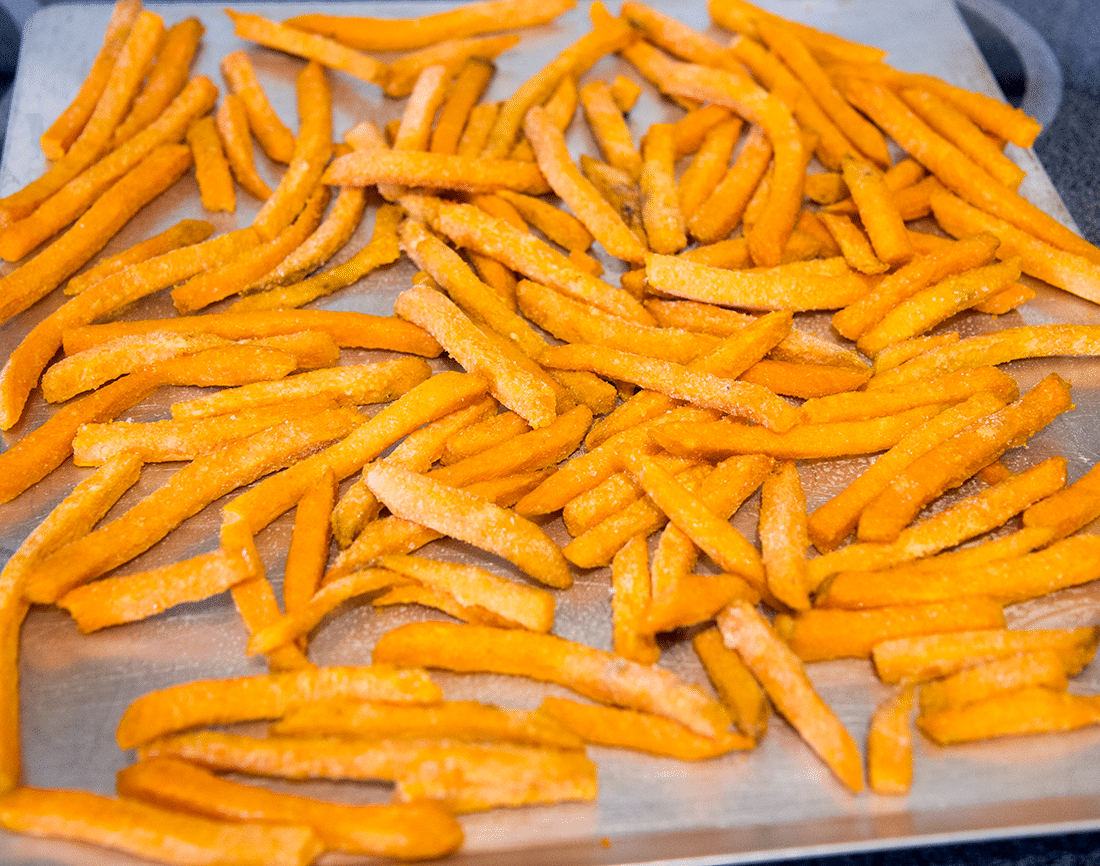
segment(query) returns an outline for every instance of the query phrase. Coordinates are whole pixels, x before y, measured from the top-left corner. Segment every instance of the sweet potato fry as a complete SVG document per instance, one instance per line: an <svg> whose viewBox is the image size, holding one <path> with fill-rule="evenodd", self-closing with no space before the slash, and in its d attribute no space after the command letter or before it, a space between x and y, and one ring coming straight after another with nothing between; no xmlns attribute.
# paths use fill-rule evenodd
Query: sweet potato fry
<svg viewBox="0 0 1100 866"><path fill-rule="evenodd" d="M1049 649L1038 649L1007 656L967 668L945 677L921 684L919 699L922 713L930 713L950 708L958 708L1003 692L1029 686L1042 686L1057 690L1065 690L1068 683L1064 662L1057 653Z"/></svg>
<svg viewBox="0 0 1100 866"><path fill-rule="evenodd" d="M178 22L168 29L150 72L142 89L137 95L125 118L115 129L111 141L111 148L115 149L135 136L153 122L182 90L188 79L190 64L197 50L205 29L197 18L191 17Z"/></svg>
<svg viewBox="0 0 1100 866"><path fill-rule="evenodd" d="M42 176L21 189L0 200L0 223L6 224L26 216L47 198L83 171L109 149L111 136L128 109L144 78L163 39L164 25L160 16L148 10L141 10L137 14L111 69L103 91L95 104L95 108L75 141Z"/></svg>
<svg viewBox="0 0 1100 866"><path fill-rule="evenodd" d="M262 201L267 200L272 194L271 188L256 170L246 112L243 101L238 95L230 93L224 96L215 116L216 123L227 160L234 176L239 184L254 197Z"/></svg>
<svg viewBox="0 0 1100 866"><path fill-rule="evenodd" d="M0 799L0 824L9 830L35 836L96 844L139 857L175 864L182 864L231 858L234 863L279 866L306 866L322 852L322 844L312 829L300 824L235 824L203 818L124 799L115 799L80 791L28 788L17 788Z"/></svg>
<svg viewBox="0 0 1100 866"><path fill-rule="evenodd" d="M663 294L715 304L762 310L800 310L831 309L846 306L866 291L864 282L846 267L842 260L828 260L811 268L798 264L738 272L701 265L678 257L649 254L646 260L647 283Z"/></svg>
<svg viewBox="0 0 1100 866"><path fill-rule="evenodd" d="M584 704L562 698L546 697L540 705L539 712L555 719L590 743L603 746L630 749L656 755L689 760L706 759L733 751L752 748L755 742L743 734L725 732L717 737L706 737L690 731L682 725L661 716L636 710Z"/></svg>
<svg viewBox="0 0 1100 866"><path fill-rule="evenodd" d="M381 86L385 83L388 71L384 64L367 55L344 46L335 41L274 22L255 14L238 12L226 9L227 13L233 21L236 34L242 38L297 56L317 61L325 66L346 72L369 83Z"/></svg>
<svg viewBox="0 0 1100 866"><path fill-rule="evenodd" d="M514 513L472 495L380 461L374 464L368 476L368 484L376 496L394 514L500 555L540 582L559 588L571 585L573 576L560 550L539 527Z"/></svg>
<svg viewBox="0 0 1100 866"><path fill-rule="evenodd" d="M502 29L529 27L548 22L573 6L572 0L556 0L546 3L529 0L489 0L466 5L458 9L412 18L375 18L363 16L337 16L315 13L297 16L284 22L291 27L331 37L361 51L401 51L422 48L444 39L470 36Z"/></svg>
<svg viewBox="0 0 1100 866"><path fill-rule="evenodd" d="M674 254L688 245L679 201L679 193L674 174L674 166L676 157L674 141L668 124L653 124L643 141L643 162L639 185L643 196L642 217L649 248L654 252L664 254Z"/></svg>
<svg viewBox="0 0 1100 866"><path fill-rule="evenodd" d="M94 111L97 103L105 88L116 60L142 7L138 0L119 0L114 6L106 28L103 42L77 94L69 105L40 137L40 144L47 159L55 160L62 157L79 135Z"/></svg>
<svg viewBox="0 0 1100 866"><path fill-rule="evenodd" d="M983 629L1004 628L1005 622L1001 604L993 600L979 596L965 599L917 604L896 604L869 610L814 609L802 611L793 615L778 614L773 624L774 630L803 662L842 658L870 658L873 647L881 641L914 635Z"/></svg>
<svg viewBox="0 0 1100 866"><path fill-rule="evenodd" d="M614 652L623 657L642 664L655 664L659 658L660 652L653 633L646 630L644 626L645 617L652 594L648 561L648 549L645 535L639 534L630 539L613 557L611 563L612 589L612 635Z"/></svg>
<svg viewBox="0 0 1100 866"><path fill-rule="evenodd" d="M423 671L397 669L376 664L375 666L321 667L290 673L274 673L217 680L199 680L148 693L132 703L122 716L116 735L120 748L129 749L190 728L251 720L278 719L296 704L341 697L392 702L437 703L442 697L440 690Z"/></svg>
<svg viewBox="0 0 1100 866"><path fill-rule="evenodd" d="M913 757L909 716L913 706L913 687L904 685L893 695L877 707L872 717L868 734L867 756L868 774L868 783L873 792L885 794L906 794L911 787L913 770Z"/></svg>
<svg viewBox="0 0 1100 866"><path fill-rule="evenodd" d="M862 541L891 541L930 502L945 491L960 484L981 468L996 459L1010 447L1021 444L1071 406L1068 385L1053 373L1035 386L1021 398L978 424L972 425L915 460L867 505L860 517L858 535Z"/></svg>
<svg viewBox="0 0 1100 866"><path fill-rule="evenodd" d="M743 124L740 118L731 117L719 122L709 130L692 161L679 180L679 198L680 210L685 220L689 220L694 213L712 194L726 175L734 148L738 140Z"/></svg>
<svg viewBox="0 0 1100 866"><path fill-rule="evenodd" d="M200 190L200 197L204 208L209 211L234 212L236 204L232 173L221 143L214 118L208 115L195 121L188 127L187 138L195 164L195 174Z"/></svg>
<svg viewBox="0 0 1100 866"><path fill-rule="evenodd" d="M975 631L894 639L877 644L871 654L876 671L884 682L895 683L907 680L920 682L944 676L985 661L1038 649L1049 649L1058 653L1069 676L1078 672L1093 658L1100 635L1094 626L1072 629L986 629Z"/></svg>
<svg viewBox="0 0 1100 866"><path fill-rule="evenodd" d="M776 635L752 605L738 601L726 608L718 618L718 625L726 646L736 651L762 685L778 711L787 719L809 745L850 790L859 791L863 788L862 763L857 746L834 713L817 694L798 659Z"/></svg>
<svg viewBox="0 0 1100 866"><path fill-rule="evenodd" d="M609 164L625 172L636 182L641 173L642 159L621 111L614 101L609 87L605 81L597 80L580 87L579 96L587 120L604 160Z"/></svg>
<svg viewBox="0 0 1100 866"><path fill-rule="evenodd" d="M517 34L492 36L456 38L447 38L433 45L404 55L393 62L389 67L383 89L387 96L398 98L410 96L423 72L433 66L440 66L448 79L453 78L466 63L472 60L491 61L504 52L514 47L521 40Z"/></svg>
<svg viewBox="0 0 1100 866"><path fill-rule="evenodd" d="M766 731L770 708L767 696L739 655L725 645L721 632L716 626L699 633L693 640L692 645L712 684L733 717L735 726L757 743Z"/></svg>
<svg viewBox="0 0 1100 866"><path fill-rule="evenodd" d="M375 664L413 665L464 672L480 671L510 674L563 685L593 700L652 713L671 719L704 736L716 737L728 727L729 718L724 709L698 687L689 685L667 669L636 664L609 653L552 635L542 635L531 632L439 623L422 623L403 626L388 632L374 645Z"/></svg>
<svg viewBox="0 0 1100 866"><path fill-rule="evenodd" d="M276 792L217 777L212 772L187 762L165 758L140 762L119 772L116 783L119 794L127 799L145 801L169 808L228 821L262 820L266 823L309 824L327 850L362 855L390 856L408 860L435 858L453 852L462 843L462 828L444 808L426 801L410 804L384 805L352 805L321 801L308 797Z"/></svg>
<svg viewBox="0 0 1100 866"><path fill-rule="evenodd" d="M734 454L765 454L780 459L810 459L872 453L890 448L910 431L937 413L939 407L919 407L893 415L868 421L797 425L784 433L777 433L761 427L726 420L695 423L667 423L650 431L650 436L658 445L671 453L703 459L724 459Z"/></svg>
<svg viewBox="0 0 1100 866"><path fill-rule="evenodd" d="M1100 722L1100 703L1095 696L1077 695L1040 686L1031 686L990 697L956 709L947 709L918 715L917 724L921 731L939 746L1003 736L1070 730Z"/></svg>
<svg viewBox="0 0 1100 866"><path fill-rule="evenodd" d="M784 461L764 481L761 490L759 525L760 546L767 586L772 596L793 610L806 610L810 605L806 575L806 550L809 545L805 498L800 478L793 461Z"/></svg>
<svg viewBox="0 0 1100 866"><path fill-rule="evenodd" d="M99 576L148 549L188 517L229 491L278 468L309 452L322 443L347 434L363 419L350 409L325 412L262 432L190 463L163 486L109 524L58 551L27 578L27 597L53 600L73 587Z"/></svg>
<svg viewBox="0 0 1100 866"><path fill-rule="evenodd" d="M243 51L236 51L224 56L220 63L220 68L232 92L240 98L248 118L249 127L266 154L273 160L283 163L289 163L293 155L294 145L294 135L279 118L272 107L255 72L248 54Z"/></svg>

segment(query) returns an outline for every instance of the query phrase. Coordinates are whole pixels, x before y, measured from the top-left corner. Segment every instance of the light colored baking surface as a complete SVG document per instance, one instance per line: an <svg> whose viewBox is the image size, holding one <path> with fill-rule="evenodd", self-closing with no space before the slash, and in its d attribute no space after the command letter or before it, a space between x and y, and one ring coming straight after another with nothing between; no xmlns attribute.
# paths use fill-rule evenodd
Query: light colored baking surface
<svg viewBox="0 0 1100 866"><path fill-rule="evenodd" d="M462 819L468 838L455 863L627 863L660 861L712 864L821 852L848 852L944 840L1100 826L1100 729L939 750L918 738L914 790L904 798L848 794L784 723L773 718L769 733L756 751L694 764L599 748L589 749L599 768L600 796L596 803L495 811ZM138 623L82 638L66 613L35 608L24 628L21 673L26 784L112 792L114 773L133 759L114 742L114 725L129 702L151 689L189 680L262 672L266 665L244 655L245 631L225 595ZM75 93L106 24L108 6L52 6L38 13L27 29L0 177L0 195L36 178L45 165L36 138ZM993 81L949 0L880 3L873 0L773 0L765 5L787 16L884 48L901 68L934 73L963 86L995 93ZM1100 361L1042 360L1008 365L1023 390L1053 368L1072 380L1077 408L1005 459L1019 469L1052 454L1065 453L1074 479L1094 463L1100 450ZM296 128L293 82L301 61L237 41L220 6L185 3L157 8L169 23L194 13L208 30L194 68L223 84L216 63L229 51L246 47L283 121ZM404 609L373 613L368 605L349 605L321 625L310 646L317 663L368 663L374 639L394 625L431 613ZM864 739L871 709L887 693L864 662L833 662L809 666L815 685L859 742ZM249 223L257 205L240 189L236 215L203 215L194 182L186 177L114 239L105 253L120 250L186 216L209 218L222 231ZM574 588L560 594L556 633L606 648L610 643L608 571L581 573ZM588 28L585 9L524 35L521 49L502 56L489 98L501 98ZM86 471L66 466L14 502L0 507L0 545L10 552ZM1013 610L1012 622L1021 626L1100 624L1100 593L1089 586ZM404 102L386 99L375 87L332 72L336 135L364 117L384 122L399 115ZM221 502L215 504L125 569L139 571L216 547ZM513 706L533 707L549 689L506 677L436 675L450 698L479 698ZM329 299L327 307L386 314L414 271L406 260ZM1096 323L1096 307L1045 288L1037 299L995 325L1064 321ZM0 863L89 863L88 849L1 834ZM283 18L307 8L350 14L407 16L447 8L444 3L239 6ZM800 465L812 508L843 488L866 461ZM1029 173L1024 194L1063 220L1069 219L1032 154L1013 151ZM287 515L258 536L270 577L278 581L291 526ZM50 298L0 328L0 351L6 355L32 325L61 302ZM630 119L636 131L681 114L648 89ZM671 642L660 662L693 681L705 682L688 644ZM303 786L324 796L385 801L388 787L315 784ZM160 484L174 468L153 465L118 506L120 510ZM6 445L41 423L49 411L36 394L21 425L3 437ZM185 392L178 389L136 407L131 418L158 418ZM662 2L653 5L705 29L705 5ZM125 315L134 318L171 315L168 298L155 296ZM606 58L586 76L610 78L620 71L638 77L614 58ZM574 153L595 149L579 118L569 134ZM1084 671L1074 688L1100 692L1100 664ZM956 322L964 334L995 327L989 317L971 316ZM734 522L755 537L755 504L752 500ZM515 576L507 563L462 552L463 557ZM802 326L828 333L828 317L804 317ZM385 354L344 352L345 364ZM137 862L95 851L95 862ZM547 526L557 541L567 538L557 519ZM369 216L353 244L369 237ZM271 164L260 163L273 182L279 176Z"/></svg>

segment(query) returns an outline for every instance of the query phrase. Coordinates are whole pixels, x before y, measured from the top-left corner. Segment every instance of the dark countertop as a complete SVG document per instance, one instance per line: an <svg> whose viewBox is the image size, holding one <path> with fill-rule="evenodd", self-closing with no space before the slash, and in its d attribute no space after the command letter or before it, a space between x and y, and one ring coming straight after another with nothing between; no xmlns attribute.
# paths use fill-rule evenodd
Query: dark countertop
<svg viewBox="0 0 1100 866"><path fill-rule="evenodd" d="M1100 0L999 0L1036 29L1053 51L1065 79L1061 106L1034 146L1036 153L1085 238L1100 244ZM949 844L871 853L787 860L791 866L961 866L1094 866L1100 866L1100 831L962 844ZM978 23L972 28L1009 98L1017 97L1023 85L1020 79L1022 68L1008 47ZM0 94L4 94L11 81L17 56L19 30L5 10L0 7ZM0 114L5 126L9 100L0 96Z"/></svg>

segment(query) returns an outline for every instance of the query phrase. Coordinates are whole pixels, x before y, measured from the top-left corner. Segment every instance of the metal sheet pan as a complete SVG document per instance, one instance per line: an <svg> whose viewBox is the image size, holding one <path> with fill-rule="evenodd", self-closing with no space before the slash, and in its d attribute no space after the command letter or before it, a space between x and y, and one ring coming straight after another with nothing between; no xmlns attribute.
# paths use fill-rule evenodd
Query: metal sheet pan
<svg viewBox="0 0 1100 866"><path fill-rule="evenodd" d="M504 810L463 818L468 840L454 863L652 863L714 864L1100 827L1100 729L942 749L918 739L914 789L902 798L847 794L783 722L777 719L757 751L691 764L594 747L590 752L599 765L600 796L596 803ZM133 759L113 741L116 722L129 702L149 690L193 679L261 672L265 665L244 655L245 633L226 596L83 638L67 615L57 610L34 609L22 637L22 714L26 784L112 792L114 773ZM885 48L900 68L935 73L961 85L995 94L995 85L950 0L768 0L765 5L787 16ZM0 194L6 194L37 176L45 166L36 139L75 91L98 44L110 7L58 5L34 16L25 36L0 174ZM1057 452L1068 456L1071 479L1088 470L1100 452L1100 360L1055 360L1012 363L1009 369L1025 388L1053 368L1072 381L1077 409L1005 459L1017 469ZM293 84L299 61L237 41L220 6L181 3L156 7L169 22L197 14L208 28L195 69L221 82L216 63L229 51L246 47L283 120L296 125ZM320 626L310 647L317 663L366 663L376 637L400 622L432 614L410 609L379 612L353 603ZM812 664L812 680L858 741L864 739L870 711L887 693L863 661ZM104 254L120 250L186 216L206 216L223 231L250 222L257 205L241 191L236 215L203 215L192 179L185 179L114 238ZM609 579L606 569L580 575L575 588L561 594L555 631L605 648L610 644ZM502 56L489 98L501 98L587 28L587 11L581 7L524 37L523 50ZM86 471L67 466L12 503L0 507L0 546L10 552ZM1100 622L1100 591L1087 586L1012 609L1014 625L1080 625ZM220 503L216 503L125 569L139 571L215 547ZM399 115L403 102L385 99L375 88L335 72L336 134L364 117L384 122ZM503 677L438 675L449 698L477 697L513 706L535 706L547 688ZM328 307L386 314L413 272L407 261L384 270L327 301ZM1097 322L1095 306L1041 286L1038 298L999 323ZM83 863L92 856L85 847L0 834L0 863ZM800 466L812 508L842 488L865 461ZM1022 191L1067 224L1071 220L1032 153L1011 149L1029 174ZM310 5L339 14L406 16L445 8L446 3L382 2ZM290 526L284 517L258 538L270 576L278 582ZM0 328L0 352L6 354L59 300L48 299ZM384 802L390 794L384 786L315 784L299 786L329 796ZM668 641L661 662L694 682L706 681L685 642ZM648 89L630 119L637 129L680 114ZM22 422L2 438L6 446L43 421L50 409L35 395ZM705 6L664 1L654 5L700 28L707 28ZM184 392L177 388L133 409L130 418L159 418ZM115 512L161 483L172 468L152 466ZM135 318L171 314L168 299L153 297L125 314ZM949 324L967 334L993 327L989 317L963 316ZM1100 692L1100 664L1081 674L1074 688ZM301 5L245 6L281 19L308 8ZM595 151L580 122L569 132L573 152ZM752 538L755 531L755 505L750 501L735 523ZM608 57L588 74L599 78L630 70ZM827 316L804 316L799 326L828 333ZM95 862L131 862L128 858L95 852ZM261 159L261 169L274 181L278 170ZM561 541L566 537L559 521L547 527ZM347 353L345 363L381 354ZM352 246L370 234L369 216Z"/></svg>

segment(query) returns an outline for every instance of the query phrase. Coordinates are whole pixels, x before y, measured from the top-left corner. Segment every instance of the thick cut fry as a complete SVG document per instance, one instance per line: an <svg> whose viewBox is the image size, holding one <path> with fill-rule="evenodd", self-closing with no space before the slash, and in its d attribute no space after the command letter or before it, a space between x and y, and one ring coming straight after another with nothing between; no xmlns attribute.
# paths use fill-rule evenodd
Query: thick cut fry
<svg viewBox="0 0 1100 866"><path fill-rule="evenodd" d="M736 651L762 685L776 707L845 785L854 792L863 788L862 762L855 742L832 711L816 693L799 660L777 636L751 604L737 601L725 609L717 620L726 646Z"/></svg>
<svg viewBox="0 0 1100 866"><path fill-rule="evenodd" d="M226 55L221 59L220 68L232 92L240 98L246 111L249 127L266 154L276 162L289 163L293 155L294 145L294 135L279 118L272 107L260 83L247 52L237 51Z"/></svg>
<svg viewBox="0 0 1100 866"><path fill-rule="evenodd" d="M368 700L358 701L338 699L299 706L269 729L276 735L332 736L379 739L447 739L468 742L501 742L568 749L581 749L584 741L557 722L536 711L507 709L473 701L446 701L428 705L399 704Z"/></svg>
<svg viewBox="0 0 1100 866"><path fill-rule="evenodd" d="M965 669L940 679L922 684L919 697L921 713L929 713L950 708L958 708L1003 692L1030 686L1043 686L1057 690L1066 690L1068 682L1064 663L1057 653L1049 649L1038 649L1001 658Z"/></svg>
<svg viewBox="0 0 1100 866"><path fill-rule="evenodd" d="M457 76L441 110L435 127L432 132L429 148L431 152L445 154L456 154L462 136L472 112L488 85L494 71L494 65L486 60L474 58L466 62Z"/></svg>
<svg viewBox="0 0 1100 866"><path fill-rule="evenodd" d="M765 582L764 567L758 552L735 528L709 510L706 505L651 459L641 454L629 453L623 455L624 462L654 504L664 512L675 525L724 570L742 577L757 589L763 587Z"/></svg>
<svg viewBox="0 0 1100 866"><path fill-rule="evenodd" d="M1052 324L1008 328L950 343L933 349L881 375L873 377L868 384L869 390L885 387L892 387L961 369L1000 364L1023 358L1055 356L1088 356L1100 354L1100 327L1089 325Z"/></svg>
<svg viewBox="0 0 1100 866"><path fill-rule="evenodd" d="M923 507L947 490L959 485L977 471L1000 457L1008 448L1025 443L1032 435L1071 407L1068 384L1055 374L1044 379L1018 400L978 424L974 424L915 460L867 505L860 517L858 533L860 539L867 541L891 541L913 520Z"/></svg>
<svg viewBox="0 0 1100 866"><path fill-rule="evenodd" d="M802 310L833 309L848 305L866 291L866 286L860 277L848 269L842 260L827 260L810 268L800 263L770 268L737 272L695 263L678 257L651 254L646 256L646 272L648 284L663 294L721 305L760 310Z"/></svg>
<svg viewBox="0 0 1100 866"><path fill-rule="evenodd" d="M976 394L963 403L936 415L904 436L870 467L838 494L809 515L809 536L815 546L824 553L836 548L845 537L855 529L864 508L891 483L899 472L918 458L960 432L972 423L997 411L1005 405L1004 399L988 394Z"/></svg>
<svg viewBox="0 0 1100 866"><path fill-rule="evenodd" d="M1000 694L957 708L918 715L917 724L922 732L938 745L948 745L1004 736L1071 730L1100 722L1100 700L1095 696L1077 695L1040 686L1032 686Z"/></svg>
<svg viewBox="0 0 1100 866"><path fill-rule="evenodd" d="M455 151L458 156L477 157L482 154L500 107L500 102L481 102L472 108L464 130Z"/></svg>
<svg viewBox="0 0 1100 866"><path fill-rule="evenodd" d="M634 383L644 388L702 407L711 408L736 417L744 417L775 431L789 431L797 421L797 410L762 386L729 380L712 374L696 372L682 365L611 349L583 344L550 347L541 354L539 362L549 367L576 370L587 370L601 376Z"/></svg>
<svg viewBox="0 0 1100 866"><path fill-rule="evenodd" d="M658 445L671 453L708 460L726 458L734 454L765 454L780 459L814 459L868 454L892 448L910 431L937 413L939 407L918 407L884 418L865 421L798 425L783 433L777 433L764 428L731 421L718 421L694 423L667 423L650 431L650 436Z"/></svg>
<svg viewBox="0 0 1100 866"><path fill-rule="evenodd" d="M596 345L680 364L688 364L699 355L714 350L718 344L718 339L673 328L648 327L592 308L548 287L526 280L517 283L517 301L521 310L531 321L563 341Z"/></svg>
<svg viewBox="0 0 1100 866"><path fill-rule="evenodd" d="M599 80L587 84L580 88L579 95L587 120L605 161L612 166L626 172L636 182L641 175L642 157L635 145L622 113L616 104L606 82Z"/></svg>
<svg viewBox="0 0 1100 866"><path fill-rule="evenodd" d="M112 625L137 621L162 612L177 604L201 601L220 593L250 576L247 566L237 555L216 551L147 571L103 579L71 590L57 599L57 604L72 615L82 633L87 634Z"/></svg>
<svg viewBox="0 0 1100 866"><path fill-rule="evenodd" d="M241 866L307 866L322 852L322 844L312 829L300 824L235 824L203 818L124 799L115 799L80 791L28 788L19 788L0 799L0 825L11 831L29 835L96 844L138 857L172 864L231 863Z"/></svg>
<svg viewBox="0 0 1100 866"><path fill-rule="evenodd" d="M466 63L475 59L490 61L516 45L521 38L516 34L506 35L466 38L449 38L429 47L404 55L393 62L389 67L383 89L386 95L395 98L410 96L423 72L434 65L444 69L447 79L453 78Z"/></svg>
<svg viewBox="0 0 1100 866"><path fill-rule="evenodd" d="M683 217L679 203L679 193L674 175L675 147L670 127L666 124L653 124L643 142L643 162L639 185L643 196L642 217L649 248L656 253L673 254L684 248L687 244Z"/></svg>
<svg viewBox="0 0 1100 866"><path fill-rule="evenodd" d="M641 87L632 80L622 75L617 75L610 87L611 96L617 107L625 114L629 113L636 103L638 98L641 94Z"/></svg>
<svg viewBox="0 0 1100 866"><path fill-rule="evenodd" d="M234 23L236 34L240 37L297 56L316 61L327 67L343 71L367 82L382 86L386 81L388 70L384 64L367 55L344 46L333 40L307 33L269 20L259 15L248 13L242 13L227 9L226 12Z"/></svg>
<svg viewBox="0 0 1100 866"><path fill-rule="evenodd" d="M313 371L270 383L258 383L215 393L173 404L172 409L173 419L188 419L208 417L242 409L273 405L287 400L306 397L329 396L340 402L356 405L390 401L431 376L430 368L420 359L406 358L376 364L354 365Z"/></svg>
<svg viewBox="0 0 1100 866"><path fill-rule="evenodd" d="M582 171L604 199L610 204L642 244L647 244L641 218L641 192L628 174L592 158L586 154L581 154L579 162Z"/></svg>
<svg viewBox="0 0 1100 866"><path fill-rule="evenodd" d="M872 610L806 610L793 615L778 614L773 624L774 629L796 655L805 662L842 658L870 658L873 647L881 641L921 634L933 634L989 628L1005 628L1005 622L1001 604L988 598L978 597L963 600L886 606Z"/></svg>
<svg viewBox="0 0 1100 866"><path fill-rule="evenodd" d="M842 163L843 176L877 256L890 265L899 265L912 258L914 251L901 216L896 207L881 175L873 168L852 157L846 157Z"/></svg>
<svg viewBox="0 0 1100 866"><path fill-rule="evenodd" d="M296 508L294 525L284 567L283 592L284 609L289 614L301 609L308 603L318 589L325 570L329 551L331 517L336 496L336 481L334 472L330 469L306 491Z"/></svg>
<svg viewBox="0 0 1100 866"><path fill-rule="evenodd" d="M777 360L766 358L756 363L740 376L741 381L760 385L779 395L801 398L817 398L850 391L863 385L871 377L867 368L842 367L825 364L811 364Z"/></svg>
<svg viewBox="0 0 1100 866"><path fill-rule="evenodd" d="M808 47L794 30L773 18L761 17L756 20L756 26L764 40L792 70L803 83L824 111L845 133L855 144L863 154L879 165L889 166L891 161L883 135L873 124L852 108L837 89L827 73L813 56Z"/></svg>
<svg viewBox="0 0 1100 866"><path fill-rule="evenodd" d="M481 498L379 461L370 469L367 482L378 499L396 515L502 556L528 574L547 585L562 588L572 585L572 574L558 546L535 524Z"/></svg>
<svg viewBox="0 0 1100 866"><path fill-rule="evenodd" d="M40 137L40 144L47 159L55 160L61 158L76 139L91 116L106 86L112 70L134 23L142 8L139 0L119 0L114 6L106 28L103 42L77 94L69 105Z"/></svg>
<svg viewBox="0 0 1100 866"><path fill-rule="evenodd" d="M179 471L163 486L109 524L58 551L27 580L27 597L53 600L68 590L103 574L149 548L185 520L222 495L308 453L324 442L346 435L363 419L352 410L334 410L264 431L193 462Z"/></svg>
<svg viewBox="0 0 1100 866"><path fill-rule="evenodd" d="M766 694L738 654L726 646L719 628L711 627L700 633L693 639L692 645L717 693L734 718L734 724L746 735L757 743L766 731L770 708Z"/></svg>
<svg viewBox="0 0 1100 866"><path fill-rule="evenodd" d="M890 265L877 257L866 234L851 219L844 215L825 211L818 213L817 218L824 226L841 252L842 256L852 269L865 274L880 274L889 270Z"/></svg>
<svg viewBox="0 0 1100 866"><path fill-rule="evenodd" d="M1054 493L1028 508L1022 516L1024 527L1051 528L1055 538L1067 536L1082 528L1100 515L1100 467L1094 467L1065 489Z"/></svg>
<svg viewBox="0 0 1100 866"><path fill-rule="evenodd" d="M655 664L659 658L660 652L653 634L644 630L645 615L652 597L646 537L640 534L635 536L616 553L611 562L612 588L612 611L613 647L616 654L641 664Z"/></svg>
<svg viewBox="0 0 1100 866"><path fill-rule="evenodd" d="M909 718L913 703L913 687L904 686L893 695L877 707L872 717L868 733L867 750L868 782L871 790L881 794L906 794L912 786L913 760L911 733Z"/></svg>
<svg viewBox="0 0 1100 866"><path fill-rule="evenodd" d="M502 190L498 195L514 206L519 214L552 241L572 252L588 250L593 240L593 236L580 220L565 211L559 209L541 199L507 190Z"/></svg>
<svg viewBox="0 0 1100 866"><path fill-rule="evenodd" d="M375 664L413 665L464 672L482 671L516 675L565 686L590 699L652 713L671 719L704 736L717 738L731 723L724 709L698 687L686 683L670 671L654 666L639 665L610 653L552 635L542 635L531 632L439 623L422 623L403 626L384 634L374 646Z"/></svg>
<svg viewBox="0 0 1100 866"><path fill-rule="evenodd" d="M193 122L187 132L187 139L195 164L195 173L203 206L208 211L234 212L236 203L232 174L221 143L214 118L208 115Z"/></svg>
<svg viewBox="0 0 1100 866"><path fill-rule="evenodd" d="M1076 674L1093 658L1100 638L1100 631L1093 626L1073 629L1031 629L1025 630L993 629L937 635L927 635L883 641L875 646L872 656L877 674L883 682L924 681L948 675L976 664L1026 651L1049 649L1059 653L1068 675Z"/></svg>
<svg viewBox="0 0 1100 866"><path fill-rule="evenodd" d="M539 168L553 190L581 220L596 239L611 255L636 264L644 262L645 250L616 213L575 166L567 150L562 132L547 118L544 108L536 106L527 113L524 129L534 149Z"/></svg>
<svg viewBox="0 0 1100 866"><path fill-rule="evenodd" d="M737 733L724 733L714 738L699 735L690 731L682 725L657 715L628 709L584 704L562 698L546 697L540 705L539 712L555 719L589 743L616 748L623 748L684 760L699 760L713 757L733 751L752 748L755 743L747 736Z"/></svg>
<svg viewBox="0 0 1100 866"><path fill-rule="evenodd" d="M679 180L679 198L680 210L685 220L689 220L694 213L714 192L727 173L734 148L739 138L743 123L739 118L730 117L720 122L709 130L694 158Z"/></svg>
<svg viewBox="0 0 1100 866"><path fill-rule="evenodd" d="M145 801L169 808L228 821L261 821L265 823L308 824L327 850L353 854L397 857L403 860L429 859L449 854L458 848L463 838L461 826L443 807L424 801L414 804L382 805L347 805L263 789L217 777L212 772L187 762L166 758L140 762L119 772L116 783L119 794L128 799Z"/></svg>

